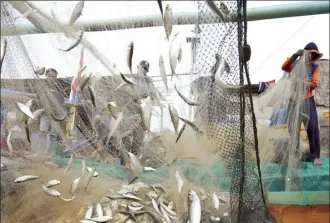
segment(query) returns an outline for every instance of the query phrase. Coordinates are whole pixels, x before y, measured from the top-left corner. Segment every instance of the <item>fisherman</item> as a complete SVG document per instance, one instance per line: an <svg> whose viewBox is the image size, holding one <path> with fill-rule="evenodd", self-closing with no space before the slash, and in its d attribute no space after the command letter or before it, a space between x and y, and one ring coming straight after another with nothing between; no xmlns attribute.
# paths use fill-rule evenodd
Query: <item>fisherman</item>
<svg viewBox="0 0 330 223"><path fill-rule="evenodd" d="M305 92L304 99L304 108L309 110L304 113L310 114L308 119L301 117L302 120L298 122L299 126L302 121L306 129L309 142L311 157L314 166L320 166L322 165L319 159L320 157L320 140L318 124L318 117L316 107L316 105L313 94L313 90L316 89L319 84L320 76L320 68L315 62L321 58L323 54L319 52L316 43L310 42L305 46L304 50L300 50L293 54L282 66L282 70L287 72L291 72L294 67L296 59L304 54L304 51L308 51L311 64L311 73L309 74L310 80L304 81L304 85L309 89ZM290 131L290 125L289 128Z"/></svg>

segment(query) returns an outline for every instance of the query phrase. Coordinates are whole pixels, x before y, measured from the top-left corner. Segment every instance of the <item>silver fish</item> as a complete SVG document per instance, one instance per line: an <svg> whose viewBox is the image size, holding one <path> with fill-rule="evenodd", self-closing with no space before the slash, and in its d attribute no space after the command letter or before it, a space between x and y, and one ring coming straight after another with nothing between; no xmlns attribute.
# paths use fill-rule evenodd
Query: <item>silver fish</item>
<svg viewBox="0 0 330 223"><path fill-rule="evenodd" d="M81 15L84 7L84 1L80 1L75 7L73 11L72 12L69 22L69 25L73 25Z"/></svg>
<svg viewBox="0 0 330 223"><path fill-rule="evenodd" d="M112 210L110 204L111 203L109 203L106 208L105 211L105 215L108 216L112 217Z"/></svg>
<svg viewBox="0 0 330 223"><path fill-rule="evenodd" d="M96 208L96 214L98 217L102 217L103 215L103 211L102 207L100 203L97 203Z"/></svg>
<svg viewBox="0 0 330 223"><path fill-rule="evenodd" d="M39 178L39 176L31 175L25 175L23 176L18 178L14 180L14 183L19 183L27 181L32 180Z"/></svg>
<svg viewBox="0 0 330 223"><path fill-rule="evenodd" d="M184 182L181 177L178 171L176 171L175 176L175 177L177 184L178 192L180 193L184 184Z"/></svg>
<svg viewBox="0 0 330 223"><path fill-rule="evenodd" d="M172 222L169 217L167 213L164 209L162 205L161 206L161 202L159 199L159 205L160 203L159 208L160 212L161 212L164 219L166 223L171 223Z"/></svg>
<svg viewBox="0 0 330 223"><path fill-rule="evenodd" d="M85 161L83 158L82 163L82 176L84 176L85 170L86 168Z"/></svg>
<svg viewBox="0 0 330 223"><path fill-rule="evenodd" d="M36 74L41 76L42 75L45 73L46 69L45 67L36 67L35 72Z"/></svg>
<svg viewBox="0 0 330 223"><path fill-rule="evenodd" d="M173 15L171 6L168 4L165 9L165 12L163 18L165 31L166 35L166 39L169 40L169 38L172 32L173 24Z"/></svg>
<svg viewBox="0 0 330 223"><path fill-rule="evenodd" d="M84 30L80 30L79 32L78 30L78 36L76 40L67 48L65 49L59 49L59 50L67 52L71 50L80 44L80 43L82 39L84 34Z"/></svg>
<svg viewBox="0 0 330 223"><path fill-rule="evenodd" d="M28 122L25 118L24 123L24 124L26 135L26 137L29 143L31 144L30 133L29 127L27 122Z"/></svg>
<svg viewBox="0 0 330 223"><path fill-rule="evenodd" d="M89 220L83 219L85 220L81 220L78 222L83 223L95 223L95 221Z"/></svg>
<svg viewBox="0 0 330 223"><path fill-rule="evenodd" d="M45 185L47 188L55 186L60 184L60 181L59 181L55 179L48 181Z"/></svg>
<svg viewBox="0 0 330 223"><path fill-rule="evenodd" d="M129 211L134 213L139 211L143 209L144 206L135 207L131 205L127 205L127 207Z"/></svg>
<svg viewBox="0 0 330 223"><path fill-rule="evenodd" d="M29 118L27 124L30 125L35 121L40 119L42 114L44 113L44 109L39 109L37 110L32 113L35 118L36 119L33 119Z"/></svg>
<svg viewBox="0 0 330 223"><path fill-rule="evenodd" d="M157 0L159 8L160 8L160 11L163 19L163 12L162 1L161 0Z"/></svg>
<svg viewBox="0 0 330 223"><path fill-rule="evenodd" d="M60 194L57 190L49 188L48 188L43 184L42 183L42 188L44 191L46 193L51 196L57 197L61 195Z"/></svg>
<svg viewBox="0 0 330 223"><path fill-rule="evenodd" d="M7 145L9 150L10 156L11 158L13 154L13 147L11 142L12 130L10 130L6 140Z"/></svg>
<svg viewBox="0 0 330 223"><path fill-rule="evenodd" d="M141 162L133 153L129 152L128 153L129 157L129 161L130 169L132 172L133 173L137 176L139 176L143 171L144 170L143 165Z"/></svg>
<svg viewBox="0 0 330 223"><path fill-rule="evenodd" d="M152 113L152 105L151 100L149 95L147 98L141 100L140 106L141 108L141 114L143 123L147 131L150 132L150 128Z"/></svg>
<svg viewBox="0 0 330 223"><path fill-rule="evenodd" d="M98 217L92 218L87 218L87 220L90 220L96 222L106 222L111 220L113 218L110 216L102 216Z"/></svg>
<svg viewBox="0 0 330 223"><path fill-rule="evenodd" d="M89 173L93 170L92 169L91 167L86 167L87 172ZM95 171L93 175L93 177L97 177L99 174L99 173Z"/></svg>
<svg viewBox="0 0 330 223"><path fill-rule="evenodd" d="M122 195L126 198L127 198L135 200L142 201L142 199L138 197L133 195L134 194L127 193Z"/></svg>
<svg viewBox="0 0 330 223"><path fill-rule="evenodd" d="M74 179L72 183L70 192L73 196L74 195L78 186L80 180L80 176L79 178Z"/></svg>
<svg viewBox="0 0 330 223"><path fill-rule="evenodd" d="M179 76L176 73L175 71L177 66L178 61L178 57L179 53L180 45L177 39L179 33L176 33L172 40L170 45L169 56L170 61L171 75L171 79L172 81L174 74L179 80Z"/></svg>
<svg viewBox="0 0 330 223"><path fill-rule="evenodd" d="M168 209L173 210L174 205L173 204L172 200L168 205L168 207L167 205Z"/></svg>
<svg viewBox="0 0 330 223"><path fill-rule="evenodd" d="M93 213L93 205L89 205L87 210L85 214L85 219L91 218Z"/></svg>
<svg viewBox="0 0 330 223"><path fill-rule="evenodd" d="M177 212L176 214L175 212L170 209L172 208L167 207L165 204L161 203L160 204L170 215L177 216Z"/></svg>
<svg viewBox="0 0 330 223"><path fill-rule="evenodd" d="M224 58L219 55L218 56L219 62L219 66L215 74L215 82L220 88L225 89L238 89L244 87L239 85L237 86L235 86L229 85L225 83L221 80L223 74L226 69L228 70L228 65Z"/></svg>
<svg viewBox="0 0 330 223"><path fill-rule="evenodd" d="M186 127L186 123L184 123L178 134L176 141L176 143L177 143L182 135L182 134Z"/></svg>
<svg viewBox="0 0 330 223"><path fill-rule="evenodd" d="M86 184L85 182L85 187L84 187L86 191L88 185L90 182L94 174L96 169L95 168L94 166L91 171L89 173L87 177Z"/></svg>
<svg viewBox="0 0 330 223"><path fill-rule="evenodd" d="M117 119L118 117L116 114L116 110L117 106L115 102L109 102L107 106L108 109L111 115L114 119Z"/></svg>
<svg viewBox="0 0 330 223"><path fill-rule="evenodd" d="M204 133L200 130L199 130L195 124L187 120L180 117L178 118L181 120L191 127L198 133L202 135Z"/></svg>
<svg viewBox="0 0 330 223"><path fill-rule="evenodd" d="M188 215L189 223L200 223L201 219L201 207L199 198L194 190L190 189L189 188L188 195Z"/></svg>
<svg viewBox="0 0 330 223"><path fill-rule="evenodd" d="M71 167L73 163L74 155L74 154L71 154L70 159L66 168L64 172L64 174L65 176L67 172Z"/></svg>
<svg viewBox="0 0 330 223"><path fill-rule="evenodd" d="M89 84L88 86L88 90L90 94L91 100L94 107L96 107L96 99L94 90Z"/></svg>
<svg viewBox="0 0 330 223"><path fill-rule="evenodd" d="M175 133L178 134L178 130L179 122L178 113L176 109L173 105L169 105L168 107L171 120L174 127Z"/></svg>
<svg viewBox="0 0 330 223"><path fill-rule="evenodd" d="M151 167L145 166L144 165L143 171L146 172L155 171L157 170Z"/></svg>
<svg viewBox="0 0 330 223"><path fill-rule="evenodd" d="M124 74L120 73L120 75L124 82L129 83L127 84L139 85L135 82L130 78L125 77Z"/></svg>
<svg viewBox="0 0 330 223"><path fill-rule="evenodd" d="M212 199L213 205L216 210L220 209L219 208L220 203L218 198L216 194L214 192L212 195Z"/></svg>
<svg viewBox="0 0 330 223"><path fill-rule="evenodd" d="M164 63L164 60L162 56L160 54L159 59L159 65L160 73L166 89L168 91L167 79L166 74Z"/></svg>
<svg viewBox="0 0 330 223"><path fill-rule="evenodd" d="M28 116L29 118L34 119L35 119L29 107L26 105L19 102L16 103L16 104L20 111L24 114Z"/></svg>
<svg viewBox="0 0 330 223"><path fill-rule="evenodd" d="M226 25L227 20L226 16L222 13L216 5L213 0L207 0L206 2L209 7L211 10L212 11L217 15L221 22L225 25L226 31L228 31L227 23Z"/></svg>
<svg viewBox="0 0 330 223"><path fill-rule="evenodd" d="M70 198L64 198L60 196L59 195L60 200L67 202L70 202L75 199L75 196L74 196Z"/></svg>
<svg viewBox="0 0 330 223"><path fill-rule="evenodd" d="M186 97L181 93L179 91L176 86L176 85L175 83L174 87L176 91L182 100L188 104L188 105L193 106L198 106L199 104L199 103Z"/></svg>
<svg viewBox="0 0 330 223"><path fill-rule="evenodd" d="M5 57L7 48L7 41L4 37L1 41L1 47L2 45L1 50L1 60L0 69L1 69L3 61Z"/></svg>
<svg viewBox="0 0 330 223"><path fill-rule="evenodd" d="M161 211L160 211L156 201L153 199L151 199L153 207L160 216L162 216L162 215Z"/></svg>
<svg viewBox="0 0 330 223"><path fill-rule="evenodd" d="M131 41L128 46L127 55L127 64L131 74L132 74L132 61L134 49L134 45L133 41Z"/></svg>

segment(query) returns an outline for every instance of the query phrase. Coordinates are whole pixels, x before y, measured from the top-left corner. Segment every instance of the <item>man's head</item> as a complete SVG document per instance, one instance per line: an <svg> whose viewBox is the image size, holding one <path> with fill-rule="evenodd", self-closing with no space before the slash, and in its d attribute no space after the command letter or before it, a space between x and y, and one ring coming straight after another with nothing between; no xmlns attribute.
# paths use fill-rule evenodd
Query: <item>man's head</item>
<svg viewBox="0 0 330 223"><path fill-rule="evenodd" d="M323 54L318 51L318 47L317 46L314 42L312 42L308 43L305 47L304 50L307 50L311 55L311 61L314 62L320 59L323 55Z"/></svg>
<svg viewBox="0 0 330 223"><path fill-rule="evenodd" d="M46 78L52 79L56 79L58 74L58 73L55 69L51 68L47 69L45 74Z"/></svg>
<svg viewBox="0 0 330 223"><path fill-rule="evenodd" d="M147 75L147 74L149 71L149 66L150 68L149 62L145 61L147 60L142 60L139 64L137 68L138 70L138 74L140 74Z"/></svg>

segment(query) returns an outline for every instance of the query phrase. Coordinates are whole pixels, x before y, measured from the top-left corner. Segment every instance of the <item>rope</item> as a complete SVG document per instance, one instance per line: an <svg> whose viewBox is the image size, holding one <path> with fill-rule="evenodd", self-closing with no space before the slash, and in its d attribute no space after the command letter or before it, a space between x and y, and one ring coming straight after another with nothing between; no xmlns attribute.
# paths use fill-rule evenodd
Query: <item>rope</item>
<svg viewBox="0 0 330 223"><path fill-rule="evenodd" d="M265 200L263 185L261 175L260 160L258 146L257 128L256 125L256 116L255 116L253 103L251 85L251 81L250 81L248 68L246 59L245 61L244 59L244 68L248 85L248 89L249 99L251 106L252 119L253 127L254 139L256 155L257 164L257 168L259 177L259 181L261 192L262 199L265 206L266 206L266 198ZM247 25L246 6L246 1L248 0L243 0L243 9L244 29L244 47L247 47Z"/></svg>

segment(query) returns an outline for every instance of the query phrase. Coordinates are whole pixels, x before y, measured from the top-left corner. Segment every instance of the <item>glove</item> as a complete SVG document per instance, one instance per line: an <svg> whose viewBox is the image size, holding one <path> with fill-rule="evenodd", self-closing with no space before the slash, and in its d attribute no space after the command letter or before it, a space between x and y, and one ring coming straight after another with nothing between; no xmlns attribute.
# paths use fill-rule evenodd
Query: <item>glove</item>
<svg viewBox="0 0 330 223"><path fill-rule="evenodd" d="M300 50L302 49L299 50L295 53L294 53L292 57L295 59L299 58L298 57L298 56L302 56L304 52L304 50Z"/></svg>

